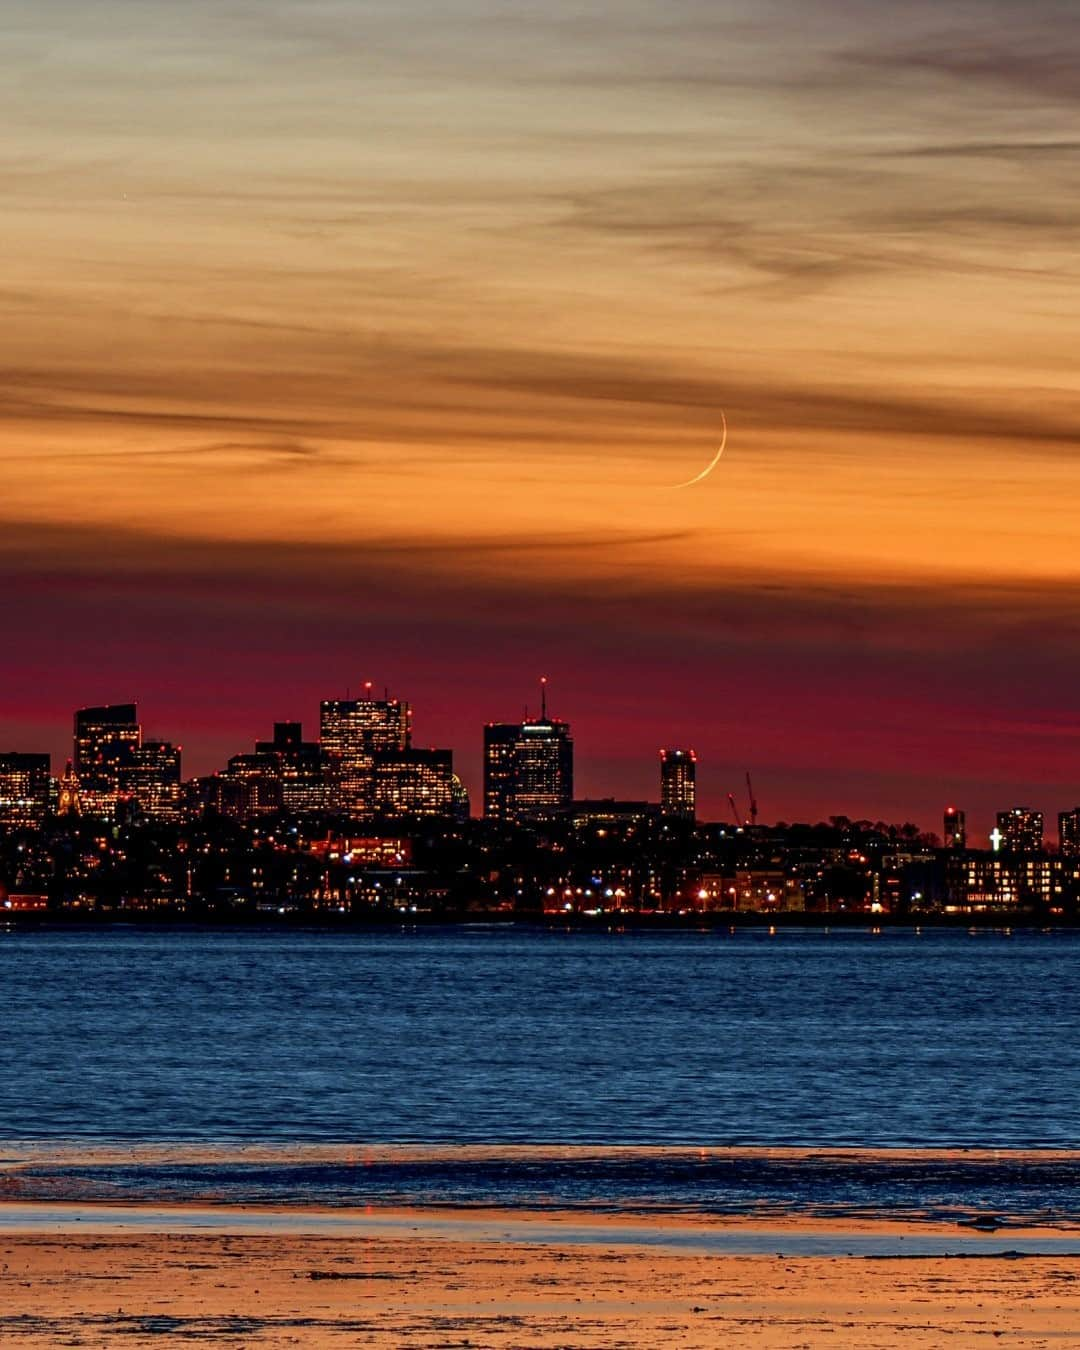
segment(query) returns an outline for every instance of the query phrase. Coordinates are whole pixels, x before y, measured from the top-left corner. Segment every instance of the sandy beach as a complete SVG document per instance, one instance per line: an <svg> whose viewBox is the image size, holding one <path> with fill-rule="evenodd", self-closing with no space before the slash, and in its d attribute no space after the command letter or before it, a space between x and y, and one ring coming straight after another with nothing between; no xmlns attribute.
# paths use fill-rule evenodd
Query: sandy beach
<svg viewBox="0 0 1080 1350"><path fill-rule="evenodd" d="M262 1212L253 1230L219 1212L214 1230L200 1230L198 1213L146 1210L135 1223L104 1208L62 1218L47 1207L6 1221L0 1206L0 1344L35 1350L66 1346L326 1347L343 1346L567 1350L571 1347L760 1347L764 1350L825 1346L895 1347L1080 1345L1080 1255L1009 1255L1014 1233L986 1237L978 1253L953 1256L807 1255L782 1251L818 1231L836 1236L841 1226L794 1220L775 1229L776 1251L744 1254L667 1246L658 1224L653 1245L628 1241L614 1220L606 1242L602 1223L590 1229L589 1240L559 1240L559 1225L573 1235L581 1216L515 1216L505 1235L493 1235L494 1215L438 1217L417 1210L365 1227L363 1214L339 1233L305 1232L295 1213ZM903 1237L902 1225L846 1225L853 1234Z"/></svg>

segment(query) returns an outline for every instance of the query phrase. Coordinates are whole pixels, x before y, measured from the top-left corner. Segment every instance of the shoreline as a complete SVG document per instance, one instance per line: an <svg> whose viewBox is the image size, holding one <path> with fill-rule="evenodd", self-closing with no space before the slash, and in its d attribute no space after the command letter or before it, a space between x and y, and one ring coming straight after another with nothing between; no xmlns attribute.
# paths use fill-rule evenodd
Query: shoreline
<svg viewBox="0 0 1080 1350"><path fill-rule="evenodd" d="M118 1213L204 1213L221 1217L241 1213L249 1229L255 1215L270 1215L274 1228L315 1216L322 1226L344 1226L362 1216L419 1216L445 1224L472 1221L650 1227L715 1234L746 1229L887 1234L1035 1233L1065 1235L1080 1233L1080 1211L1074 1202L1080 1175L1080 1151L1065 1149L748 1146L296 1143L96 1143L0 1141L0 1222L17 1208L81 1210L84 1218Z"/></svg>
<svg viewBox="0 0 1080 1350"><path fill-rule="evenodd" d="M190 913L180 909L144 910L113 909L99 914L12 910L0 910L0 932L97 932L123 930L166 932L326 932L379 933L417 930L422 932L481 930L511 931L521 933L589 933L614 935L636 933L734 933L744 931L864 932L876 935L886 932L907 932L917 936L924 930L1012 935L1074 933L1080 930L1080 914L1039 915L1029 911L1004 910L949 914L926 912L903 915L809 911L653 913L612 912L593 915L513 915L496 912L380 913L346 914L297 910L235 914L206 912Z"/></svg>

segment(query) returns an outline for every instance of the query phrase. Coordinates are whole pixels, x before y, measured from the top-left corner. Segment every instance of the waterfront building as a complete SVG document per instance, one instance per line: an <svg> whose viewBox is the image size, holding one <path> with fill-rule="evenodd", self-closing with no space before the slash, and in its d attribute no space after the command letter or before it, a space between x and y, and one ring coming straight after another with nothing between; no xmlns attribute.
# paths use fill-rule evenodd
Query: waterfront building
<svg viewBox="0 0 1080 1350"><path fill-rule="evenodd" d="M807 908L805 890L801 880L779 868L756 867L736 869L731 873L704 873L688 879L684 894L688 907L700 911L730 911L762 913L803 911Z"/></svg>
<svg viewBox="0 0 1080 1350"><path fill-rule="evenodd" d="M759 868L737 869L734 876L735 898L734 909L758 912L782 911L786 912L806 910L805 888L797 877L789 875L781 869Z"/></svg>
<svg viewBox="0 0 1080 1350"><path fill-rule="evenodd" d="M1044 823L1042 813L1019 806L997 814L997 824L993 839L995 851L1012 854L1036 854L1042 851Z"/></svg>
<svg viewBox="0 0 1080 1350"><path fill-rule="evenodd" d="M971 854L949 858L946 875L947 909L963 912L980 912L988 910L1021 910L1033 907L1050 908L1060 904L1063 891L1061 863L1058 859L1034 855L1015 850L1010 853L998 852Z"/></svg>

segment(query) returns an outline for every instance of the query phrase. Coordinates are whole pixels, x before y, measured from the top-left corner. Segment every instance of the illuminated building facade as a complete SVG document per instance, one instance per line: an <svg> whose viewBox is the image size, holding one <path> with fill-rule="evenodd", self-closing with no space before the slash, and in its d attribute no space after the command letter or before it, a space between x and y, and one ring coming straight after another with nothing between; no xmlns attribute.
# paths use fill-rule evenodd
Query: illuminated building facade
<svg viewBox="0 0 1080 1350"><path fill-rule="evenodd" d="M80 816L82 809L80 786L74 771L73 762L68 760L64 773L58 782L57 814L62 817Z"/></svg>
<svg viewBox="0 0 1080 1350"><path fill-rule="evenodd" d="M0 753L0 826L23 826L40 824L49 810L51 784L50 780L51 764L49 754Z"/></svg>
<svg viewBox="0 0 1080 1350"><path fill-rule="evenodd" d="M631 839L646 832L653 823L658 809L654 803L640 800L621 800L613 798L598 799L583 799L574 801L570 818L573 829L579 834L595 836L602 839L609 838Z"/></svg>
<svg viewBox="0 0 1080 1350"><path fill-rule="evenodd" d="M661 800L662 815L693 821L696 817L696 756L694 751L689 749L662 749L660 754Z"/></svg>
<svg viewBox="0 0 1080 1350"><path fill-rule="evenodd" d="M1011 910L1035 906L1051 908L1060 903L1063 888L1061 864L1057 859L1015 851L1011 854L970 854L950 860L947 870L947 908L960 911Z"/></svg>
<svg viewBox="0 0 1080 1350"><path fill-rule="evenodd" d="M1004 853L1015 854L1036 854L1042 852L1044 824L1043 813L1022 807L1015 807L1008 811L998 813L994 847Z"/></svg>
<svg viewBox="0 0 1080 1350"><path fill-rule="evenodd" d="M1069 811L1060 813L1058 817L1059 843L1059 849L1062 856L1070 858L1080 858L1080 806Z"/></svg>
<svg viewBox="0 0 1080 1350"><path fill-rule="evenodd" d="M953 806L948 806L945 811L943 817L943 838L944 846L949 849L964 850L967 844L965 812Z"/></svg>
<svg viewBox="0 0 1080 1350"><path fill-rule="evenodd" d="M568 723L544 717L539 720L515 724L488 724L484 731L484 816L491 820L508 823L519 823L538 816L568 811L573 799L573 744Z"/></svg>
<svg viewBox="0 0 1080 1350"><path fill-rule="evenodd" d="M283 786L278 759L274 754L254 752L235 755L230 759L224 772L216 777L211 789L208 804L222 814L245 820L261 816L277 815L284 810Z"/></svg>
<svg viewBox="0 0 1080 1350"><path fill-rule="evenodd" d="M135 703L82 708L74 714L74 772L79 782L82 808L86 814L110 817L114 815L121 788L122 771L132 766L135 751L141 746L142 738Z"/></svg>
<svg viewBox="0 0 1080 1350"><path fill-rule="evenodd" d="M130 750L130 760L118 769L118 800L127 799L135 803L140 813L149 819L176 820L181 817L181 748L164 741L148 740Z"/></svg>
<svg viewBox="0 0 1080 1350"><path fill-rule="evenodd" d="M453 769L453 755L449 749L412 749L376 754L373 763L373 803L376 814L390 816L451 816L460 814L462 789Z"/></svg>
<svg viewBox="0 0 1080 1350"><path fill-rule="evenodd" d="M323 701L320 708L320 734L322 747L327 756L334 808L353 816L369 816L374 808L374 765L376 756L398 754L408 750L411 743L411 711L408 704L395 699L375 699L370 698Z"/></svg>
<svg viewBox="0 0 1080 1350"><path fill-rule="evenodd" d="M329 834L325 839L313 841L309 847L312 855L326 862L363 866L374 865L386 868L412 864L414 841L408 836L341 837Z"/></svg>
<svg viewBox="0 0 1080 1350"><path fill-rule="evenodd" d="M279 722L274 724L273 740L256 742L255 755L266 756L265 771L280 780L281 808L293 815L323 814L332 808L331 789L327 769L327 756L320 743L303 741L302 724L298 722Z"/></svg>
<svg viewBox="0 0 1080 1350"><path fill-rule="evenodd" d="M705 873L689 883L684 895L688 908L704 912L721 911L766 913L802 911L806 909L806 896L802 881L781 869L760 867L736 870L732 873Z"/></svg>

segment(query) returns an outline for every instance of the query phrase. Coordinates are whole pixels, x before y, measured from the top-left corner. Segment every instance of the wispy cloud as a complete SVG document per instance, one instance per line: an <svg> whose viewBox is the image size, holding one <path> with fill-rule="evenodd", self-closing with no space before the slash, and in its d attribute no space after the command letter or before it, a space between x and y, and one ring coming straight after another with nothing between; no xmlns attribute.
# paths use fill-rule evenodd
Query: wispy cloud
<svg viewBox="0 0 1080 1350"><path fill-rule="evenodd" d="M940 31L923 39L876 50L869 46L849 56L850 60L875 71L944 77L958 86L996 86L1037 105L1072 103L1080 98L1080 41L1076 36L1075 12L1055 5L1041 15L1037 5L990 37L982 25L959 29L947 27L948 11L944 14Z"/></svg>
<svg viewBox="0 0 1080 1350"><path fill-rule="evenodd" d="M699 436L716 429L721 410L741 429L875 435L973 443L1006 441L1066 449L1080 444L1080 398L1064 386L1054 400L1025 404L1022 384L996 402L957 385L928 396L909 381L887 389L780 380L756 381L736 369L726 376L694 373L681 366L574 350L405 346L387 351L366 373L362 365L354 373L354 400L325 412L336 377L250 378L236 371L193 371L119 378L108 369L68 372L54 389L48 372L10 372L0 391L0 414L10 420L74 427L92 425L232 434L185 444L150 444L53 451L63 458L130 457L150 462L192 456L228 459L243 455L317 467L362 453L366 443L389 437L402 451L434 441L491 454L500 442L535 443L557 456L560 444L603 449L598 441L626 423L632 409L637 422L619 443L620 453L669 441L673 430ZM398 400L409 390L408 419Z"/></svg>

